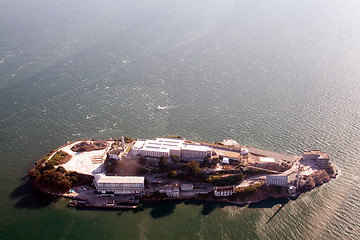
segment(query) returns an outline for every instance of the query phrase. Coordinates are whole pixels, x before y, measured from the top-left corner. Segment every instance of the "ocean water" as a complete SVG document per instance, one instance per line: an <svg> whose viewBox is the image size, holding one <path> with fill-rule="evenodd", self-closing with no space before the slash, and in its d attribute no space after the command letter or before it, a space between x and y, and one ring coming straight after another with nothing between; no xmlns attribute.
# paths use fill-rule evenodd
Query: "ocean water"
<svg viewBox="0 0 360 240"><path fill-rule="evenodd" d="M0 239L348 239L360 239L360 165L359 161L360 139L360 2L355 0L342 1L332 0L254 0L167 1L163 0L139 1L112 0L98 1L61 0L57 1L18 1L0 0L0 195ZM44 196L26 182L26 174L34 162L51 150L69 141L86 138L105 139L123 136L146 138L175 134L194 140L219 141L229 137L242 144L300 156L303 150L320 149L329 153L331 160L340 170L339 178L300 196L296 201L274 200L237 207L194 202L157 204L147 204L137 211L77 210L66 206L67 201ZM156 110L159 105L167 109Z"/></svg>

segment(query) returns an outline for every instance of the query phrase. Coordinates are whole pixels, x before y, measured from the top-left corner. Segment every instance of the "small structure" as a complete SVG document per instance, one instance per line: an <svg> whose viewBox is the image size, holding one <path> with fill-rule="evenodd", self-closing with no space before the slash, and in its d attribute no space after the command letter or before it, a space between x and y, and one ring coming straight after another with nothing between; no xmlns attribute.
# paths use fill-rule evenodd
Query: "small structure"
<svg viewBox="0 0 360 240"><path fill-rule="evenodd" d="M319 150L313 150L309 151L304 151L303 154L303 160L311 160L316 161L317 165L321 168L324 168L329 162L329 157L327 153L322 152Z"/></svg>
<svg viewBox="0 0 360 240"><path fill-rule="evenodd" d="M115 154L110 154L108 155L109 159L120 160L120 159L119 155Z"/></svg>
<svg viewBox="0 0 360 240"><path fill-rule="evenodd" d="M230 196L234 194L235 190L234 186L233 185L231 186L215 187L214 188L214 196Z"/></svg>
<svg viewBox="0 0 360 240"><path fill-rule="evenodd" d="M267 186L271 185L275 185L279 186L288 184L288 176L286 175L267 175L266 178L266 184Z"/></svg>
<svg viewBox="0 0 360 240"><path fill-rule="evenodd" d="M192 191L193 189L193 184L181 184L180 188L181 186L181 191Z"/></svg>
<svg viewBox="0 0 360 240"><path fill-rule="evenodd" d="M274 158L264 157L259 157L260 162L265 163L275 163L275 159Z"/></svg>
<svg viewBox="0 0 360 240"><path fill-rule="evenodd" d="M179 184L177 183L172 183L174 184L165 185L159 188L159 192L161 193L165 193L168 197L179 197Z"/></svg>
<svg viewBox="0 0 360 240"><path fill-rule="evenodd" d="M295 186L290 185L288 188L288 192L290 195L295 194L297 189L296 188Z"/></svg>
<svg viewBox="0 0 360 240"><path fill-rule="evenodd" d="M222 164L229 164L229 158L227 157L223 157L222 162Z"/></svg>
<svg viewBox="0 0 360 240"><path fill-rule="evenodd" d="M247 148L241 148L240 154L242 155L240 156L247 156L249 152Z"/></svg>
<svg viewBox="0 0 360 240"><path fill-rule="evenodd" d="M97 191L102 193L103 194L142 194L144 191L144 182L145 178L144 177L122 176L106 176L106 175L102 173L100 174L95 174L94 179L94 184Z"/></svg>

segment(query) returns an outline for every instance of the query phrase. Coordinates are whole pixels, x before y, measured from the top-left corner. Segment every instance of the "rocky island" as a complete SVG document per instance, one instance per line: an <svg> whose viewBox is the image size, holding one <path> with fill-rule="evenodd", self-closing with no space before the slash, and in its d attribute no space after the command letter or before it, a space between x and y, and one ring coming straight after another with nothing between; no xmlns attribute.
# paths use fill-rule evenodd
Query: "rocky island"
<svg viewBox="0 0 360 240"><path fill-rule="evenodd" d="M81 140L72 142L58 148L36 162L28 174L29 179L42 191L49 194L73 199L69 202L69 206L88 207L129 208L136 208L139 203L149 201L162 201L195 199L203 201L222 202L241 205L260 201L270 198L295 198L300 194L326 182L337 176L337 169L329 160L329 155L318 150L304 151L302 156L287 155L241 145L233 140L226 140L216 143L211 143L188 140L179 136L168 136L151 139L134 139L123 137L113 140Z"/></svg>

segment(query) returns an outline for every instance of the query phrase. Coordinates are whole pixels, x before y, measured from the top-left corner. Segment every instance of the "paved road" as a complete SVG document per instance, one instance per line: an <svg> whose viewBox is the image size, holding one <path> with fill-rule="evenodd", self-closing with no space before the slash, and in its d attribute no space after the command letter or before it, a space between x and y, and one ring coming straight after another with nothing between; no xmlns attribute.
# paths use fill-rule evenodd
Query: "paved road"
<svg viewBox="0 0 360 240"><path fill-rule="evenodd" d="M245 147L250 151L248 152L254 155L261 155L261 156L274 158L276 160L282 160L287 161L294 162L300 159L300 157L299 156L289 155L284 154L270 151L256 148L250 147Z"/></svg>

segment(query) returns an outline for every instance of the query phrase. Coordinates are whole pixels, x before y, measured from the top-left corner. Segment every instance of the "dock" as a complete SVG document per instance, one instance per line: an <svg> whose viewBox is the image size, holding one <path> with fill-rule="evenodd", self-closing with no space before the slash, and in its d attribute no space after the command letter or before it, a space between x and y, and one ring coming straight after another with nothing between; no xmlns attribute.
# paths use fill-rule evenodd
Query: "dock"
<svg viewBox="0 0 360 240"><path fill-rule="evenodd" d="M138 208L138 204L134 205L123 205L113 204L109 204L103 203L105 204L93 203L87 203L86 201L82 201L74 200L76 201L71 200L68 204L69 207L73 207L90 208L101 208L120 209L134 209Z"/></svg>

